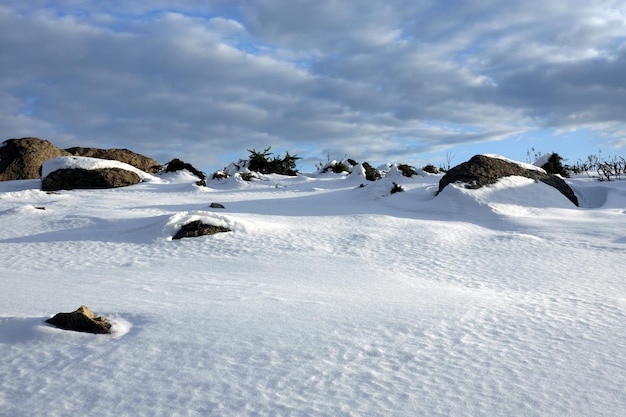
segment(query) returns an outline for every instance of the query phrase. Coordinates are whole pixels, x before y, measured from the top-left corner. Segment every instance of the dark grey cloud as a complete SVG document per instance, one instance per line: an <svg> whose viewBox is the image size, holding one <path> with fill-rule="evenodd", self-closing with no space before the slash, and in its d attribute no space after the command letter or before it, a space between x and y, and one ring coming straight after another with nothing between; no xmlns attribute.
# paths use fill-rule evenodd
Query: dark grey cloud
<svg viewBox="0 0 626 417"><path fill-rule="evenodd" d="M5 1L0 9L0 124L4 138L33 135L52 140L60 146L87 145L107 147L127 147L164 161L181 156L200 166L215 168L227 164L232 154L246 155L245 149L272 147L304 152L305 157L322 159L326 154L395 162L418 159L417 153L442 152L462 144L498 141L544 129L563 131L591 129L608 144L621 147L626 141L626 6L616 1L578 1L563 3L531 1L515 4L492 1L371 1L203 1L159 2L121 1L99 2L34 0L29 2Z"/></svg>

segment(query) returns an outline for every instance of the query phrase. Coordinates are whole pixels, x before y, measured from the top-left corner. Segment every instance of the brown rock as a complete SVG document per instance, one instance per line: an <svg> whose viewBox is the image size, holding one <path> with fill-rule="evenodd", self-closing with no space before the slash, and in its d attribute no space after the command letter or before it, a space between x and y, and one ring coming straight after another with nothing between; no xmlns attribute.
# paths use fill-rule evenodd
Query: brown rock
<svg viewBox="0 0 626 417"><path fill-rule="evenodd" d="M575 194L569 185L559 176L548 174L539 170L525 168L519 164L502 159L481 155L476 155L468 161L450 169L439 182L439 193L449 184L458 182L464 183L466 188L476 189L483 186L496 183L500 178L511 176L520 176L530 178L547 184L557 189L574 204L578 207L578 200Z"/></svg>
<svg viewBox="0 0 626 417"><path fill-rule="evenodd" d="M83 169L60 169L52 172L45 177L42 181L42 191L50 191L80 189L99 189L116 188L136 184L141 182L141 178L137 173L119 168L104 168L91 170Z"/></svg>
<svg viewBox="0 0 626 417"><path fill-rule="evenodd" d="M203 172L197 169L190 164L183 161L177 158L176 158L166 164L165 172L174 172L185 169L197 177L202 181L206 180L206 174Z"/></svg>
<svg viewBox="0 0 626 417"><path fill-rule="evenodd" d="M87 307L83 305L75 311L70 313L59 313L51 318L46 320L46 322L62 329L74 331L98 334L107 334L111 333L111 325L106 317L95 317L95 314Z"/></svg>
<svg viewBox="0 0 626 417"><path fill-rule="evenodd" d="M10 139L2 143L0 147L0 181L5 181L31 179L36 179L41 177L41 166L47 160L55 157L69 155L69 153L57 147L50 142L45 140L29 137L31 138Z"/></svg>
<svg viewBox="0 0 626 417"><path fill-rule="evenodd" d="M127 149L119 149L115 148L109 149L87 148L81 147L73 147L64 150L75 156L90 157L110 160L114 160L128 164L148 173L155 173L160 171L161 167L157 161L153 159L131 151Z"/></svg>

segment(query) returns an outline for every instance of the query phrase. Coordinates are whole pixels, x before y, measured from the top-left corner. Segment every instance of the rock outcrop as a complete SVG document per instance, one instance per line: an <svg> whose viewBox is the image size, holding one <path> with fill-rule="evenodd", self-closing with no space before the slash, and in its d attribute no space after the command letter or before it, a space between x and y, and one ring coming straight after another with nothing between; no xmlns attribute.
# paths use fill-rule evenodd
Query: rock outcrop
<svg viewBox="0 0 626 417"><path fill-rule="evenodd" d="M77 147L72 147L64 150L75 156L90 157L109 160L114 160L128 164L148 173L158 173L162 168L156 160L131 151L127 149L119 149L115 148L107 149Z"/></svg>
<svg viewBox="0 0 626 417"><path fill-rule="evenodd" d="M190 164L176 158L171 161L167 163L165 168L165 172L174 172L185 169L194 175L199 178L200 181L196 182L197 185L202 186L206 186L206 174L203 172L197 169Z"/></svg>
<svg viewBox="0 0 626 417"><path fill-rule="evenodd" d="M51 191L81 189L100 189L115 188L137 184L142 181L140 176L134 172L119 168L83 169L78 168L76 169L59 169L48 174L42 181L42 191Z"/></svg>
<svg viewBox="0 0 626 417"><path fill-rule="evenodd" d="M227 232L232 231L225 227L206 224L202 223L200 220L196 220L182 226L180 230L171 238L174 239L179 239L189 237L196 237L206 235L210 235L218 233Z"/></svg>
<svg viewBox="0 0 626 417"><path fill-rule="evenodd" d="M476 189L483 186L496 183L500 178L511 176L520 176L540 181L555 188L571 201L574 205L578 206L578 200L575 194L569 185L559 176L547 174L544 170L529 168L524 167L520 164L500 158L496 158L484 155L476 155L468 161L449 169L439 182L439 193L450 183L464 183L466 188Z"/></svg>
<svg viewBox="0 0 626 417"><path fill-rule="evenodd" d="M46 320L46 322L61 329L82 332L98 334L107 334L111 333L111 324L106 317L96 317L94 313L86 306L83 305L72 313L59 313L51 318Z"/></svg>
<svg viewBox="0 0 626 417"><path fill-rule="evenodd" d="M131 151L127 149L106 149L75 147L64 149L59 148L47 140L31 137L26 138L14 139L7 140L0 145L0 181L36 179L41 177L41 167L45 161L60 156L75 156L90 157L109 160L113 160L125 163L148 173L158 173L162 168L156 160Z"/></svg>
<svg viewBox="0 0 626 417"><path fill-rule="evenodd" d="M5 181L31 179L35 179L40 178L40 172L42 164L49 159L59 156L69 155L69 153L57 147L47 140L43 140L38 138L28 137L29 138L12 139L6 140L0 147L0 181Z"/></svg>

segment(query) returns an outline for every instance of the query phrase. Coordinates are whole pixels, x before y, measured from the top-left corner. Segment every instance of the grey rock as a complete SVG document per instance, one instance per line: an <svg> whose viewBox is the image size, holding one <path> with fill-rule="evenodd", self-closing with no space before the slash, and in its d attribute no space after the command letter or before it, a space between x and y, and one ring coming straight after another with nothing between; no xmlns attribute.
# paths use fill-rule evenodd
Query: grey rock
<svg viewBox="0 0 626 417"><path fill-rule="evenodd" d="M179 231L174 235L172 239L180 239L190 237L196 237L206 235L210 235L218 233L227 232L231 231L231 229L225 227L205 224L200 221L201 220L197 220L184 225L183 225Z"/></svg>
<svg viewBox="0 0 626 417"><path fill-rule="evenodd" d="M442 191L449 183L464 183L467 188L476 189L486 185L494 184L501 178L509 176L521 176L540 181L555 188L571 201L574 205L578 206L578 200L575 194L569 185L559 176L553 175L537 170L525 168L521 165L498 158L494 158L483 155L476 155L468 161L453 167L440 179L438 193Z"/></svg>

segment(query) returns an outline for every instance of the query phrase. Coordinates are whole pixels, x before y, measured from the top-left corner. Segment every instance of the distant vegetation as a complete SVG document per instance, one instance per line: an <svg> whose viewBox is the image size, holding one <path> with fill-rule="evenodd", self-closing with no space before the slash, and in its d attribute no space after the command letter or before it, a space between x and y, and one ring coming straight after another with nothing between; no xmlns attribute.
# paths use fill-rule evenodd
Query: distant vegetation
<svg viewBox="0 0 626 417"><path fill-rule="evenodd" d="M302 159L296 155L291 155L287 151L284 157L279 156L275 156L270 152L271 146L266 148L262 151L258 151L254 149L248 150L250 154L248 159L241 159L220 171L215 172L211 178L218 179L226 178L236 173L244 180L248 181L259 177L259 174L277 174L291 176L297 175L298 171L296 164L296 160Z"/></svg>
<svg viewBox="0 0 626 417"><path fill-rule="evenodd" d="M550 157L545 164L540 166L550 174L557 174L567 178L571 175L576 175L585 174L592 178L596 178L600 181L609 181L626 179L626 158L619 156L611 156L603 157L601 150L595 154L591 154L587 156L586 160L580 160L572 165L562 165L563 158L556 153L552 153ZM527 153L527 161L532 158L539 160L542 156L541 152L536 151L533 147Z"/></svg>
<svg viewBox="0 0 626 417"><path fill-rule="evenodd" d="M586 160L580 160L572 165L564 165L562 157L556 153L543 154L531 147L526 153L526 162L531 163L544 162L541 166L548 174L559 175L566 178L572 175L586 174L601 181L606 181L626 179L626 158L619 156L611 156L604 158L600 151L596 154L589 155ZM271 145L261 151L254 149L248 149L249 155L247 159L241 159L214 173L212 179L219 179L226 178L236 174L242 179L248 181L261 178L261 175L274 174L293 176L297 175L299 171L296 164L301 158L286 151L284 156L274 155L271 151ZM359 165L363 168L366 180L373 181L381 179L385 174L386 168L375 168L367 161L360 163L353 159L345 157L339 161L331 160L329 155L327 162L321 162L315 165L319 173L352 173L355 166ZM429 163L418 169L411 165L403 163L397 165L397 168L404 177L411 177L417 175L446 173L451 167L451 161L455 156L447 152L447 167L438 167Z"/></svg>
<svg viewBox="0 0 626 417"><path fill-rule="evenodd" d="M591 177L596 177L601 181L621 180L626 178L626 158L619 156L613 156L603 157L600 150L598 153L589 155L585 161L580 160L571 167L567 167L569 171L575 174L586 174Z"/></svg>

